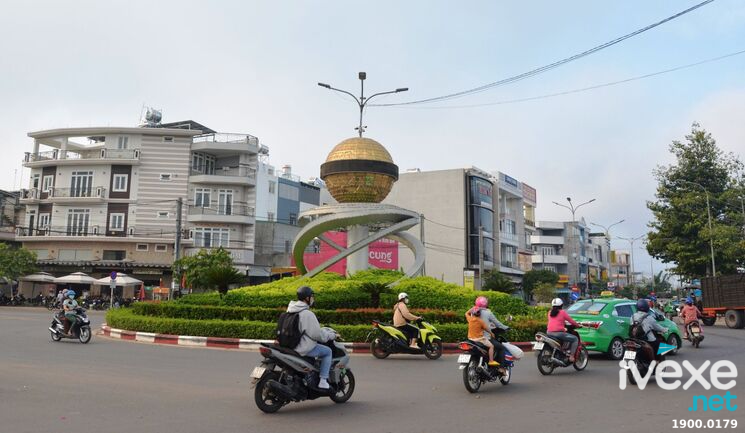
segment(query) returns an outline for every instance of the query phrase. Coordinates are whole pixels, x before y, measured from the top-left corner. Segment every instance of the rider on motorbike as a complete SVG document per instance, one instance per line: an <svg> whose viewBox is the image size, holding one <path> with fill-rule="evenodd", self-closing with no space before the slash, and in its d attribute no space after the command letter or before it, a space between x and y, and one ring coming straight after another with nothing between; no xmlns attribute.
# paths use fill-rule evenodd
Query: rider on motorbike
<svg viewBox="0 0 745 433"><path fill-rule="evenodd" d="M656 333L664 334L667 330L658 323L654 315L650 310L649 301L646 299L639 299L637 302L637 311L632 318L632 323L637 323L641 324L645 339L652 347L655 354L658 352L660 342Z"/></svg>
<svg viewBox="0 0 745 433"><path fill-rule="evenodd" d="M689 339L688 328L688 324L694 322L698 322L698 321L702 314L698 307L695 306L692 298L688 297L685 302L685 306L681 310L680 314L684 321L684 327L685 339Z"/></svg>
<svg viewBox="0 0 745 433"><path fill-rule="evenodd" d="M464 314L468 322L468 339L475 342L482 344L488 348L488 352L489 358L488 365L492 367L499 367L500 363L494 360L494 346L491 341L493 337L488 324L480 317L481 310L474 308L469 310Z"/></svg>
<svg viewBox="0 0 745 433"><path fill-rule="evenodd" d="M66 298L63 303L64 316L69 323L68 327L64 330L65 334L69 334L76 322L76 308L78 308L78 304L75 300L75 292L72 290L67 290Z"/></svg>
<svg viewBox="0 0 745 433"><path fill-rule="evenodd" d="M408 309L407 305L409 301L408 294L402 291L398 296L398 300L394 306L393 321L393 325L409 338L411 349L420 349L417 343L417 339L419 335L419 329L408 322L411 321L416 321L421 319L421 317L412 314Z"/></svg>
<svg viewBox="0 0 745 433"><path fill-rule="evenodd" d="M314 303L314 291L309 287L303 286L297 289L297 296L298 300L290 302L287 309L287 313L299 313L298 329L302 336L300 342L294 350L302 356L315 357L321 359L318 388L325 390L329 389L328 379L332 360L332 350L328 346L318 343L324 343L335 339L337 335L330 329L321 327L315 314L310 309Z"/></svg>
<svg viewBox="0 0 745 433"><path fill-rule="evenodd" d="M494 347L495 359L499 364L504 364L505 348L496 338L490 338L495 329L505 331L509 329L506 325L502 324L488 307L488 297L480 296L476 298L474 307L471 311L489 326L489 331L484 330L484 338L488 338Z"/></svg>
<svg viewBox="0 0 745 433"><path fill-rule="evenodd" d="M548 314L547 334L552 337L570 343L568 358L570 363L575 363L575 355L579 342L578 338L574 335L566 332L565 321L576 327L581 327L581 325L574 320L563 309L563 300L560 298L556 298L551 301L552 308Z"/></svg>

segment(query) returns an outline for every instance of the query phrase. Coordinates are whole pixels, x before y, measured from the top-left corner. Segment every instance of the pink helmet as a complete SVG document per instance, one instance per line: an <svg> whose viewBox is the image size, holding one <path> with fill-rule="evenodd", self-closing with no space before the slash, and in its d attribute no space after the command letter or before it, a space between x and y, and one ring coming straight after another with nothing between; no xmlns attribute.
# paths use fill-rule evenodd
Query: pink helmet
<svg viewBox="0 0 745 433"><path fill-rule="evenodd" d="M475 307L478 308L486 308L488 305L488 300L487 298L483 296L480 296L476 298L475 303Z"/></svg>

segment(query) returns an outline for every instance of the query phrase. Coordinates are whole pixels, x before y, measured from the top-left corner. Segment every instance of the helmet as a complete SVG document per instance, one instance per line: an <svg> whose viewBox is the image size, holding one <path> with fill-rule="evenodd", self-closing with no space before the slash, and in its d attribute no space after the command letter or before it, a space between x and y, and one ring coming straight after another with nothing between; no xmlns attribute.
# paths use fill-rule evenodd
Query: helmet
<svg viewBox="0 0 745 433"><path fill-rule="evenodd" d="M560 298L554 298L551 303L552 307L559 307L563 306L564 303L562 299Z"/></svg>
<svg viewBox="0 0 745 433"><path fill-rule="evenodd" d="M406 292L402 292L398 294L398 299L399 301L403 299L408 298L408 294Z"/></svg>
<svg viewBox="0 0 745 433"><path fill-rule="evenodd" d="M69 289L66 288L62 290L63 297L64 296L66 296Z"/></svg>
<svg viewBox="0 0 745 433"><path fill-rule="evenodd" d="M685 301L686 304L692 305L693 303L693 299L691 297L687 297Z"/></svg>
<svg viewBox="0 0 745 433"><path fill-rule="evenodd" d="M76 292L72 290L68 290L66 296L70 298L75 298Z"/></svg>
<svg viewBox="0 0 745 433"><path fill-rule="evenodd" d="M650 309L649 301L645 299L639 299L636 304L637 310L644 312L648 312Z"/></svg>
<svg viewBox="0 0 745 433"><path fill-rule="evenodd" d="M310 287L306 286L301 286L301 287L297 289L297 296L298 300L304 300L314 296L314 292Z"/></svg>
<svg viewBox="0 0 745 433"><path fill-rule="evenodd" d="M487 298L483 296L478 296L480 297L477 297L474 304L476 308L486 308L488 305L488 300Z"/></svg>

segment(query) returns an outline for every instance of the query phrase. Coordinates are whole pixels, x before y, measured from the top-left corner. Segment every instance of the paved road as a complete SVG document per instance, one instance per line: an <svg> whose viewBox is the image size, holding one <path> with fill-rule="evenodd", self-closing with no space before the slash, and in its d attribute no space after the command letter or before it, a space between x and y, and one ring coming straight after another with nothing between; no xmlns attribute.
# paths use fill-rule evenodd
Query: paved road
<svg viewBox="0 0 745 433"><path fill-rule="evenodd" d="M643 391L630 388L622 392L618 386L618 364L595 356L585 372L564 369L544 378L536 370L534 355L530 353L517 365L511 385L487 384L477 396L465 392L453 355L437 361L409 357L375 360L369 355L354 355L351 366L357 378L357 391L347 404L337 405L325 399L289 405L273 416L260 413L254 404L247 375L260 358L259 353L229 350L163 346L107 339L96 335L88 346L69 340L53 343L46 328L51 314L44 310L25 308L0 308L0 433L77 432L83 433L160 432L197 433L350 431L355 432L451 432L480 429L520 432L552 431L567 432L672 432L673 418L736 419L745 427L745 403L740 396L738 411L695 414L687 411L695 394L712 395L697 384L688 391L663 391L653 383ZM745 330L706 327L707 337L700 350L685 348L676 360L688 359L697 367L706 359L729 359L745 370ZM745 380L741 378L732 393L743 396ZM94 325L102 323L103 313L92 312Z"/></svg>

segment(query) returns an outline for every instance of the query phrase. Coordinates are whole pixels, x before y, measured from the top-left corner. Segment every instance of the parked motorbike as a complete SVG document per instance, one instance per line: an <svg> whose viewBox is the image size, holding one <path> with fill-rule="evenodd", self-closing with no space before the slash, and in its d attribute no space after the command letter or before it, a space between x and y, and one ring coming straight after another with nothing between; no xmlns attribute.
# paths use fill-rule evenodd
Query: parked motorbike
<svg viewBox="0 0 745 433"><path fill-rule="evenodd" d="M71 339L77 339L82 343L88 343L91 338L91 331L90 322L86 314L86 310L81 307L75 308L76 318L76 322L69 331L69 335L64 333L64 324L66 319L62 311L54 314L50 327L51 337L54 341L59 341L64 338Z"/></svg>
<svg viewBox="0 0 745 433"><path fill-rule="evenodd" d="M377 321L373 321L373 331L368 335L367 339L376 334L371 343L370 350L374 357L382 360L392 354L398 353L411 354L423 354L429 359L436 360L442 355L442 345L441 338L437 333L436 328L427 322L420 320L411 323L419 329L418 340L419 349L416 349L409 346L409 338L397 328L391 325Z"/></svg>
<svg viewBox="0 0 745 433"><path fill-rule="evenodd" d="M700 342L703 341L704 337L702 334L700 325L698 321L694 322L691 322L685 326L687 327L688 337L695 348L699 348Z"/></svg>
<svg viewBox="0 0 745 433"><path fill-rule="evenodd" d="M568 324L566 332L576 336L579 341L575 354L575 362L570 364L568 354L566 353L570 346L569 342L563 342L544 333L538 333L535 335L536 341L534 348L537 360L537 366L540 373L544 375L549 375L558 367L567 367L571 365L578 371L582 371L587 367L589 360L589 355L584 343L576 331L576 327Z"/></svg>
<svg viewBox="0 0 745 433"><path fill-rule="evenodd" d="M515 358L505 347L505 363L499 367L489 366L488 348L482 344L471 340L467 340L459 343L459 348L467 353L459 355L458 360L459 367L463 372L463 382L466 389L471 393L477 393L483 383L499 381L503 385L509 385L511 378L511 374ZM499 333L494 336L500 343L507 343L506 339Z"/></svg>
<svg viewBox="0 0 745 433"><path fill-rule="evenodd" d="M355 378L349 367L349 357L344 346L339 342L331 341L324 344L332 349L332 364L328 381L330 386L328 390L318 389L320 361L314 358L302 356L293 350L274 344L262 344L259 350L264 358L259 366L255 367L249 376L253 379L255 403L260 410L266 413L273 413L291 402L297 402L316 399L320 397L328 397L336 403L343 403L350 399L355 389Z"/></svg>
<svg viewBox="0 0 745 433"><path fill-rule="evenodd" d="M657 361L657 366L661 362L665 360L665 356L656 354L652 345L646 340L631 337L624 343L625 349L623 361L627 363L635 363L638 371L642 377L646 376L653 361ZM636 385L636 380L631 370L627 368L627 377L630 383ZM655 334L660 342L666 342L662 336ZM652 371L652 375L655 375L655 371Z"/></svg>

